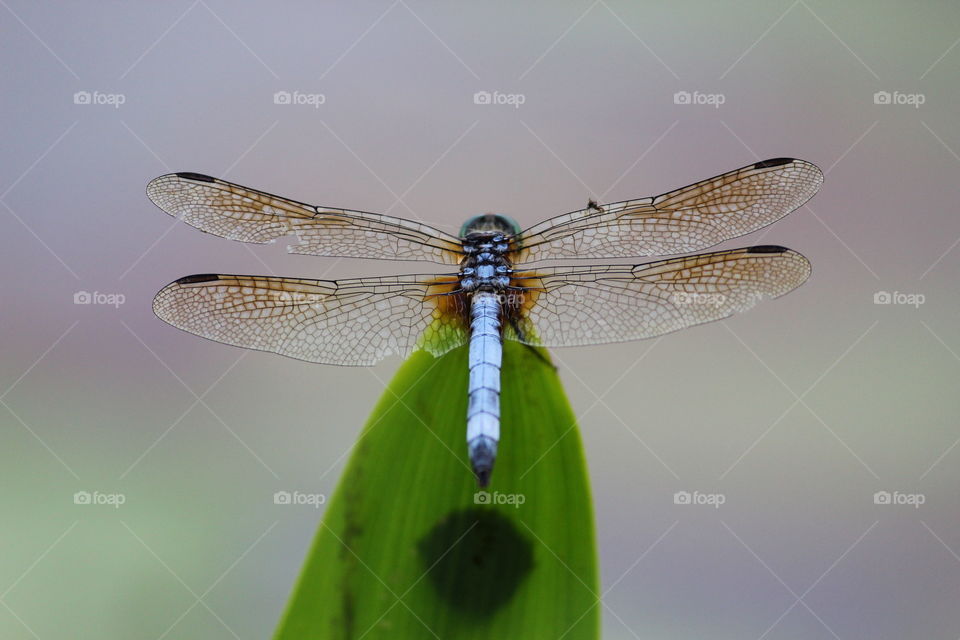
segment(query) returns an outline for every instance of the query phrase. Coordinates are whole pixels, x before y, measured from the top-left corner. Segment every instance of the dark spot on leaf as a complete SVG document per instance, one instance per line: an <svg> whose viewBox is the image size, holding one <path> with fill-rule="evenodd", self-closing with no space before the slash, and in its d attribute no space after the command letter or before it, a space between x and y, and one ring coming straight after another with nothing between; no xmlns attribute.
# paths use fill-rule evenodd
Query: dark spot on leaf
<svg viewBox="0 0 960 640"><path fill-rule="evenodd" d="M532 543L520 532L512 521L495 510L486 508L472 508L446 514L417 544L423 567L438 596L459 612L478 617L489 616L510 600L523 580L533 568Z"/></svg>

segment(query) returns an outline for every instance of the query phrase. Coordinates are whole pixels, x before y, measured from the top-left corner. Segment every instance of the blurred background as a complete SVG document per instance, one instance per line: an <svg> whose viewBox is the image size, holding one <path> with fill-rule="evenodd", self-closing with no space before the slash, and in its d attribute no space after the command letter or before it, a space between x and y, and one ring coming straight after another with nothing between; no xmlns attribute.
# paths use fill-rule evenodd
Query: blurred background
<svg viewBox="0 0 960 640"><path fill-rule="evenodd" d="M153 293L178 276L209 271L328 278L432 271L435 265L288 256L283 245L247 246L204 234L161 213L143 195L147 181L170 170L203 172L303 201L417 218L454 233L466 217L486 210L508 213L525 225L586 205L652 195L766 158L790 155L814 162L826 173L824 188L807 206L762 232L723 245L784 244L807 255L815 271L802 289L744 315L647 342L554 351L585 445L595 499L605 638L957 638L960 634L960 446L960 327L956 277L960 261L960 127L957 122L960 9L955 3L847 2L630 3L618 1L457 4L410 0L344 3L148 2L79 3L2 0L1 186L0 465L0 638L264 638L272 633L323 512L323 506L273 504L277 490L331 496L358 432L400 360L368 369L319 366L208 342L168 327L150 312Z"/></svg>

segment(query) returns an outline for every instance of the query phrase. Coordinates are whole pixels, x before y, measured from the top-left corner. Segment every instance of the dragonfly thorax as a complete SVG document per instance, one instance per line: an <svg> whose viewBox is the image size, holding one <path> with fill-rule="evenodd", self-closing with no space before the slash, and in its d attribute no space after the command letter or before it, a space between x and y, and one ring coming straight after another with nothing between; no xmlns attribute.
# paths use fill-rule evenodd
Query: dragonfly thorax
<svg viewBox="0 0 960 640"><path fill-rule="evenodd" d="M507 237L502 233L494 231L470 232L463 240L464 258L461 264L461 287L465 292L486 291L502 291L510 285L511 266L506 254L509 248Z"/></svg>

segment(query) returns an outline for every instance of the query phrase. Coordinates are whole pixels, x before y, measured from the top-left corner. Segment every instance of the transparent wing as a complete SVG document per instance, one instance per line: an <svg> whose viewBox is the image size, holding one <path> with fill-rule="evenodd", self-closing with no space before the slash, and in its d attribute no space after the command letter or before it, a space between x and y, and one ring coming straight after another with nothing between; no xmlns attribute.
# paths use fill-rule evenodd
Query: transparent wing
<svg viewBox="0 0 960 640"><path fill-rule="evenodd" d="M467 317L456 276L404 276L327 281L289 278L209 274L185 277L169 284L156 295L152 306L156 315L173 326L206 338L231 345L272 352L306 361L343 365L370 365L392 354L406 356L419 345L437 356L467 341L462 318Z"/></svg>
<svg viewBox="0 0 960 640"><path fill-rule="evenodd" d="M350 210L318 207L283 198L200 174L190 173L173 173L158 177L147 185L147 196L162 210L203 231L225 238L253 243L268 243L287 236L295 236L297 242L288 247L289 253L325 256L431 261L447 264L458 264L461 256L461 244L458 239L430 226L395 217Z"/></svg>
<svg viewBox="0 0 960 640"><path fill-rule="evenodd" d="M822 173L815 165L801 160L781 158L756 163L659 196L604 205L589 204L588 208L551 218L524 231L513 242L515 264L562 258L603 258L669 255L701 250L768 225L801 206L816 193L823 181Z"/></svg>
<svg viewBox="0 0 960 640"><path fill-rule="evenodd" d="M587 345L649 338L691 326L721 319L753 307L760 299L780 296L802 284L810 274L810 264L801 254L779 246L758 246L670 259L645 264L548 268L513 275L514 295L519 298L514 332L506 337L549 347Z"/></svg>

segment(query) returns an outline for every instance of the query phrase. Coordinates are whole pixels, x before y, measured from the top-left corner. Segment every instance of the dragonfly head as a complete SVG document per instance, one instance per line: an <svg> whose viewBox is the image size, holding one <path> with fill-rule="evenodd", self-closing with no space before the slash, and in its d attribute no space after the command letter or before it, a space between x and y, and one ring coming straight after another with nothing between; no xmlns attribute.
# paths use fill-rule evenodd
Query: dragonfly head
<svg viewBox="0 0 960 640"><path fill-rule="evenodd" d="M488 213L475 216L468 219L462 226L459 234L460 238L465 238L472 233L479 232L500 232L506 235L511 236L519 234L521 230L516 221L506 215Z"/></svg>

